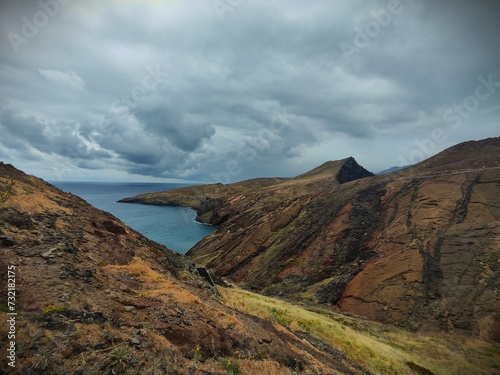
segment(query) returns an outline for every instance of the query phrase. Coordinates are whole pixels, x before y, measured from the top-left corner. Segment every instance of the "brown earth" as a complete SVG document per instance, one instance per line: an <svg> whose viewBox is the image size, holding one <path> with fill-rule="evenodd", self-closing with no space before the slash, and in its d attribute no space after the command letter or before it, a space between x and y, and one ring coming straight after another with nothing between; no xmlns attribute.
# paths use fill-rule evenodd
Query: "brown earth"
<svg viewBox="0 0 500 375"><path fill-rule="evenodd" d="M343 311L416 330L437 330L478 335L483 338L500 341L500 152L500 137L460 144L414 166L388 175L374 176L356 163L352 158L328 163L294 179L256 179L229 185L206 185L128 198L124 202L189 206L198 210L198 219L217 226L218 230L197 244L188 254L196 262L204 265L216 273L252 290L314 304L331 304Z"/></svg>
<svg viewBox="0 0 500 375"><path fill-rule="evenodd" d="M0 372L8 374L157 374L225 374L238 362L242 373L290 374L295 371L311 374L366 374L361 367L351 362L339 351L305 333L277 327L269 321L239 312L224 305L216 288L205 268L195 268L189 260L149 240L126 226L112 215L94 208L78 197L64 193L41 180L23 173L8 165L0 163L0 266L2 278L0 293L0 335ZM16 356L16 368L9 367L6 355L10 342L7 338L9 305L7 298L7 268L15 265Z"/></svg>

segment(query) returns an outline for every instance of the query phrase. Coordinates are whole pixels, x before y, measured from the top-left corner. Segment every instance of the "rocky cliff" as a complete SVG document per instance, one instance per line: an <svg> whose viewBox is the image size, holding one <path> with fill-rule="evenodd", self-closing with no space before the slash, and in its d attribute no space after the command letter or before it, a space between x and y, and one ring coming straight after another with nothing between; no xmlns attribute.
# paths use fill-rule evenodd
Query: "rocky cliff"
<svg viewBox="0 0 500 375"><path fill-rule="evenodd" d="M351 158L325 164L294 179L257 179L230 185L206 185L135 197L124 201L140 203L188 205L198 210L200 219L218 226L218 230L197 244L188 254L197 262L247 288L268 294L307 302L334 305L343 311L414 329L472 333L500 341L500 188L500 137L460 144L412 167L390 174L375 176L362 168Z"/></svg>
<svg viewBox="0 0 500 375"><path fill-rule="evenodd" d="M26 175L9 165L0 163L0 270L2 276L0 290L0 349L0 372L7 374L178 374L266 373L287 374L298 369L313 374L363 374L365 370L350 361L339 351L303 332L299 336L290 329L273 325L270 321L237 311L225 305L206 269L193 267L191 262L166 248L151 241L126 226L112 215L94 208L78 197L63 192L35 177ZM7 357L11 341L15 342L15 368ZM14 326L6 323L13 313L17 313Z"/></svg>

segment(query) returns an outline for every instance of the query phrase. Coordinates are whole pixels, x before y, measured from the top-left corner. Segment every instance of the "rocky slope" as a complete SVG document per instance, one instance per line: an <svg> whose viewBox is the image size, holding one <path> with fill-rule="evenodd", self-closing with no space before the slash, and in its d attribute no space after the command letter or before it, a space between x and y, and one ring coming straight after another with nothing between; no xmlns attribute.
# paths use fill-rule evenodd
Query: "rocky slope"
<svg viewBox="0 0 500 375"><path fill-rule="evenodd" d="M188 254L197 262L245 287L271 295L280 295L310 303L332 304L342 310L380 321L416 329L471 333L500 341L500 178L500 137L481 141L464 143L451 148L424 162L394 173L373 176L357 164L353 158L328 163L294 179L275 179L255 180L229 185L206 185L135 197L123 201L150 204L170 204L191 206L198 210L200 219L218 226L218 230L195 246Z"/></svg>
<svg viewBox="0 0 500 375"><path fill-rule="evenodd" d="M269 321L239 312L224 305L218 292L205 269L195 268L181 256L145 238L109 214L96 209L77 197L64 193L41 180L23 173L11 166L0 163L0 267L2 277L0 291L0 334L0 372L8 374L160 374L213 374L236 373L236 367L243 373L260 373L287 374L296 369L312 374L365 374L360 367L350 362L338 351L304 333L299 335L290 329L278 328ZM15 329L16 367L9 366L6 354L10 344L7 334L10 328L5 322L11 317L8 301L7 267L15 267L15 309L17 313Z"/></svg>

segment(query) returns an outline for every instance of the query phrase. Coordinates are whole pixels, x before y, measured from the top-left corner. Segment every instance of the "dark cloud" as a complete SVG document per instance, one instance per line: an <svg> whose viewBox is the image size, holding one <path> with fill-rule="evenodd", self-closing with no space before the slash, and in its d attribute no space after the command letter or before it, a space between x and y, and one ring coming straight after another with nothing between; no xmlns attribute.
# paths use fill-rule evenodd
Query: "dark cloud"
<svg viewBox="0 0 500 375"><path fill-rule="evenodd" d="M229 174L231 180L274 174L296 175L326 160L354 156L375 172L395 164L413 152L417 140L425 139L437 128L444 130L447 140L433 148L432 153L463 140L498 135L500 87L494 86L490 96L460 118L461 126L452 128L444 115L449 109L474 95L481 77L500 83L500 50L497 41L500 30L498 1L468 1L416 0L351 2L311 1L246 1L223 14L217 13L212 2L157 2L119 1L60 4L44 22L39 1L3 2L0 14L0 94L3 101L0 110L0 156L7 161L33 170L48 164L47 175L58 169L77 176L90 169L99 179L111 174L126 181L128 174L213 180ZM234 169L227 162L238 163Z"/></svg>
<svg viewBox="0 0 500 375"><path fill-rule="evenodd" d="M145 131L156 135L166 139L173 145L183 151L193 151L200 147L203 140L208 139L216 132L210 124L197 121L196 117L192 115L184 105L175 100L168 102L160 100L152 100L140 105L132 111L133 115L143 124Z"/></svg>

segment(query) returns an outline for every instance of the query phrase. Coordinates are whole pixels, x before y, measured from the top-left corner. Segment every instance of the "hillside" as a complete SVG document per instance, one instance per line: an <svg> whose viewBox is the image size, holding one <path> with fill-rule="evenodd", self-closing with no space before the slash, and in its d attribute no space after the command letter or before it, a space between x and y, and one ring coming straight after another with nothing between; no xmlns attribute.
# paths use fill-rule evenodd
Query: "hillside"
<svg viewBox="0 0 500 375"><path fill-rule="evenodd" d="M431 374L491 374L499 369L500 345L488 341L445 334L417 334L315 306L295 305L232 287L216 286L212 281L217 279L203 268L193 265L191 260L145 238L109 214L95 209L79 198L61 191L39 179L24 174L11 166L0 163L0 267L15 273L15 326L16 368L9 367L7 355L0 357L0 372L8 374L72 374L83 375L106 374L256 374L285 375L298 374ZM12 330L6 320L12 319L7 290L12 288L12 274L1 271L0 304L0 351L9 352ZM290 180L256 180L245 185L289 183L288 189L296 190L300 187Z"/></svg>
<svg viewBox="0 0 500 375"><path fill-rule="evenodd" d="M207 185L136 197L123 201L152 204L180 204L197 208L200 219L218 226L218 230L197 244L187 255L217 274L254 291L308 303L332 305L342 311L419 331L438 331L473 334L500 342L500 272L498 260L500 256L500 137L464 143L451 148L419 164L394 173L372 176L351 158L325 164L294 179L256 180L229 185Z"/></svg>
<svg viewBox="0 0 500 375"><path fill-rule="evenodd" d="M300 336L289 328L273 325L271 321L240 312L227 306L204 268L196 268L185 258L149 240L126 226L112 215L94 208L78 197L63 192L35 177L26 175L9 165L0 163L0 263L2 279L0 292L0 347L3 354L0 359L0 372L8 374L167 374L254 374L259 373L288 374L294 369L301 369L310 374L362 374L367 372L339 351L305 333ZM7 267L15 273L15 330L5 323L11 318L7 290L13 283L7 283ZM6 354L10 344L8 332L15 332L16 352L16 368L9 366Z"/></svg>

